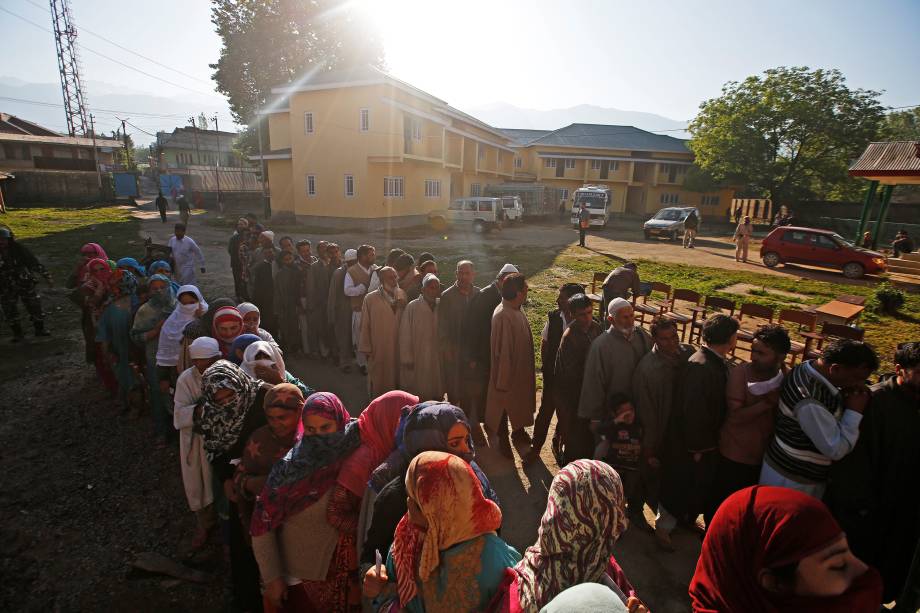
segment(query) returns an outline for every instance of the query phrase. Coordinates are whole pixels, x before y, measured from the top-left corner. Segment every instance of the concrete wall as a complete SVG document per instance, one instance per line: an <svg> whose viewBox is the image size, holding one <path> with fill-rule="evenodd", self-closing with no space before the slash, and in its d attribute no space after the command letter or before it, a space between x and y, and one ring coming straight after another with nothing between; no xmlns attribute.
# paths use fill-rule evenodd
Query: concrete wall
<svg viewBox="0 0 920 613"><path fill-rule="evenodd" d="M17 206L36 203L49 204L59 206L84 205L114 198L111 175L102 174L103 187L100 194L96 172L38 170L18 170L13 173L16 178L3 181L3 188L7 204Z"/></svg>

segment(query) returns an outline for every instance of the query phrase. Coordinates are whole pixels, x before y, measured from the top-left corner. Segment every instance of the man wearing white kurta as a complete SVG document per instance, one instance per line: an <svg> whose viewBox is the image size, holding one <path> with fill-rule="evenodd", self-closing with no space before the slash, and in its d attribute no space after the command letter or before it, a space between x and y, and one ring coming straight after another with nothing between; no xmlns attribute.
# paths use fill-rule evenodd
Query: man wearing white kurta
<svg viewBox="0 0 920 613"><path fill-rule="evenodd" d="M379 280L374 262L376 255L374 247L369 245L361 245L357 251L357 262L349 268L344 276L344 294L350 298L352 309L352 343L355 351L356 361L362 371L366 371L367 360L366 356L357 350L361 329L362 304L366 294L379 288Z"/></svg>
<svg viewBox="0 0 920 613"><path fill-rule="evenodd" d="M174 269L176 280L182 285L197 285L195 267L200 268L201 273L205 273L205 261L202 251L192 238L185 235L186 225L178 222L175 226L175 235L169 239L168 245L171 249L172 258L175 265Z"/></svg>

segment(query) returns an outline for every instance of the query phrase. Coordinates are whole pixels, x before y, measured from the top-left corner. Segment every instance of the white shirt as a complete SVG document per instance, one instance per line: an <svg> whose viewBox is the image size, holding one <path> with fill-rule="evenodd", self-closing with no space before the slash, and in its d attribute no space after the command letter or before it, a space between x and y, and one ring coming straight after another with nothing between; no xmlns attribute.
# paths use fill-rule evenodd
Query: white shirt
<svg viewBox="0 0 920 613"><path fill-rule="evenodd" d="M363 266L359 263L355 263L359 268L370 276L369 286L365 288L364 284L355 285L351 275L346 273L344 276L344 292L346 296L354 297L361 296L372 291L378 289L380 285L377 273L377 269L371 270Z"/></svg>
<svg viewBox="0 0 920 613"><path fill-rule="evenodd" d="M548 341L549 320L547 319L546 323L545 323L541 333L541 337L543 341ZM564 313L560 313L562 318L563 326L563 331L567 328L571 320L568 319Z"/></svg>
<svg viewBox="0 0 920 613"><path fill-rule="evenodd" d="M180 241L175 235L169 238L168 246L172 249L172 256L178 268L193 267L196 263L200 267L205 267L205 262L203 253L195 241L190 236L184 236Z"/></svg>

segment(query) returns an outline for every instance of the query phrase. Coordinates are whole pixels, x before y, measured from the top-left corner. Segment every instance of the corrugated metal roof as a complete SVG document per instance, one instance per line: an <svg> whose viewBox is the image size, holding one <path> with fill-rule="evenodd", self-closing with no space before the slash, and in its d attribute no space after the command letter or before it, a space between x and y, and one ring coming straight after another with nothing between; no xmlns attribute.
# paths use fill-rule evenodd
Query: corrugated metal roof
<svg viewBox="0 0 920 613"><path fill-rule="evenodd" d="M651 133L632 126L575 123L550 133L529 143L533 145L550 145L559 146L646 151L690 153L685 140L669 136Z"/></svg>
<svg viewBox="0 0 920 613"><path fill-rule="evenodd" d="M0 141L9 142L48 144L66 146L93 146L93 139L86 137L54 136L38 136L23 134L0 133ZM124 143L120 140L100 138L96 137L96 147L101 148L105 147L124 148Z"/></svg>
<svg viewBox="0 0 920 613"><path fill-rule="evenodd" d="M512 140L517 145L524 146L535 140L543 137L553 132L549 130L523 129L514 129L498 128L498 130Z"/></svg>
<svg viewBox="0 0 920 613"><path fill-rule="evenodd" d="M852 176L868 177L877 176L920 176L920 141L895 141L891 142L871 142L866 149L855 163L850 168L848 173Z"/></svg>

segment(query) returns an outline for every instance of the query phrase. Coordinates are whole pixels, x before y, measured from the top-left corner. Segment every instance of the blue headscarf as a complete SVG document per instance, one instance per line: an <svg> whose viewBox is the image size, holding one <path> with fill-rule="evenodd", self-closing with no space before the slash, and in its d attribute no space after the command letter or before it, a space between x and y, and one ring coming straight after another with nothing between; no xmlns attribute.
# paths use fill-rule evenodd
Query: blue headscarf
<svg viewBox="0 0 920 613"><path fill-rule="evenodd" d="M227 359L237 365L242 364L242 359L237 356L237 350L245 351L245 349L254 343L262 340L260 337L254 334L242 334L235 339L231 345Z"/></svg>
<svg viewBox="0 0 920 613"><path fill-rule="evenodd" d="M171 280L163 274L154 274L148 278L148 289L151 282L158 281L165 283L166 287L159 292L149 292L148 302L158 310L167 315L173 311L176 305L177 300L176 293L171 284Z"/></svg>
<svg viewBox="0 0 920 613"><path fill-rule="evenodd" d="M143 266L134 258L128 257L124 257L116 261L117 268L128 268L137 276L141 278L146 277L147 273Z"/></svg>
<svg viewBox="0 0 920 613"><path fill-rule="evenodd" d="M165 260L157 260L148 265L147 271L149 275L153 275L157 273L161 273L168 278L168 281L174 292L177 294L180 286L178 282L168 277L172 272L171 266Z"/></svg>

